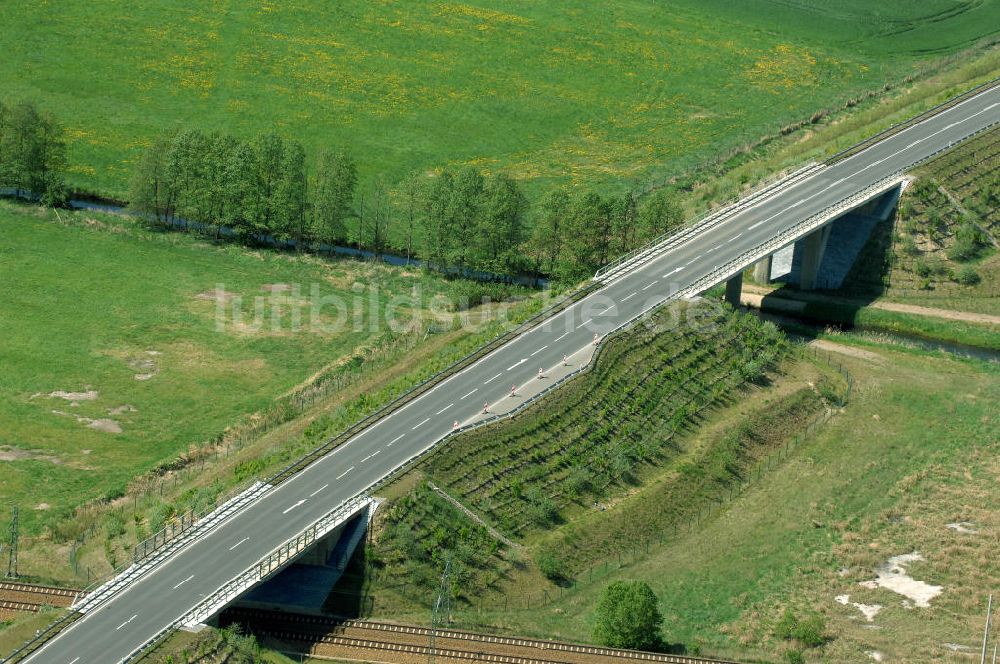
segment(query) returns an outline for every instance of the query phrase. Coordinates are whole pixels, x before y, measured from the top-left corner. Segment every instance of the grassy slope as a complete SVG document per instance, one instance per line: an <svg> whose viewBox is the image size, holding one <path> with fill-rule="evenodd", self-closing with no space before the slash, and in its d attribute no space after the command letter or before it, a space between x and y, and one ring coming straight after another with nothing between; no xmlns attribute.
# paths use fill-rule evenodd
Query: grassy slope
<svg viewBox="0 0 1000 664"><path fill-rule="evenodd" d="M457 283L349 262L329 263L313 259L209 245L191 238L150 234L119 219L62 213L63 223L51 212L2 205L0 209L0 253L6 296L0 304L1 363L0 390L0 443L45 457L4 462L0 503L18 498L26 531L31 533L41 512L30 509L44 502L56 509L78 504L124 485L138 473L221 431L241 416L265 408L277 396L383 333L369 328L320 331L309 325L309 309L303 310L304 329L292 332L287 306L278 332L267 325L256 333L237 331L230 318L221 332L216 329L216 303L195 297L220 285L249 299L266 293L261 285L276 283L300 284L303 294L315 283L323 295L339 295L353 312L361 309L351 288L355 282L373 286L376 304L422 287L426 300L434 293L450 294ZM87 427L75 417L116 419L124 431L115 435ZM97 400L76 402L46 396L56 390L79 392L97 390ZM154 377L140 381L134 375L148 371L139 363L152 361ZM135 410L112 415L108 410L128 404ZM328 306L321 321L332 324L333 310Z"/></svg>
<svg viewBox="0 0 1000 664"><path fill-rule="evenodd" d="M590 584L585 582L542 608L536 595L532 608L458 615L463 624L490 626L505 632L580 640L589 638L593 607L604 584L616 578L639 578L650 582L664 605L667 639L742 658L755 655L776 660L783 645L770 639L771 629L785 606L825 614L831 639L822 654L830 661L863 661L867 650L883 651L894 661L923 662L950 661L944 642L973 643L980 628L982 592L996 584L1000 570L989 551L998 531L996 493L990 488L997 478L996 454L1000 428L995 406L1000 395L997 367L868 344L843 358L856 381L851 404L753 486L701 527L651 550ZM874 568L890 556L917 550L928 558L910 568L915 578L946 587L927 609L903 610L899 597L885 590L864 590L856 584L872 577ZM772 395L736 404L716 414L701 437L720 440L734 425L773 411L784 399L780 379ZM854 607L839 605L833 597L849 593L852 601L886 606L874 623L882 628L872 632ZM626 503L591 517L601 529L628 531ZM654 483L630 498L631 504L654 503L669 485ZM981 534L966 537L944 527L954 521L972 521ZM410 613L409 619L425 619L422 613ZM806 376L793 374L796 383Z"/></svg>
<svg viewBox="0 0 1000 664"><path fill-rule="evenodd" d="M333 8L312 3L144 3L140 8L116 0L103 0L85 7L23 5L5 15L0 70L6 99L32 98L58 113L69 126L74 185L121 195L137 152L162 130L189 125L248 134L274 128L313 147L347 145L357 154L366 177L382 173L392 182L407 172L468 163L531 181L613 185L673 173L722 152L909 71L926 53L956 50L979 38L1000 20L1000 3L990 0L943 17L952 0L923 0L893 9L894 20L860 2L806 2L791 10L783 3L759 0L752 5L708 7L691 0L669 6L647 0L609 4L531 3L370 3L352 0Z"/></svg>
<svg viewBox="0 0 1000 664"><path fill-rule="evenodd" d="M873 646L911 662L942 661L944 641L970 642L979 617L978 594L997 582L996 562L983 564L997 525L989 510L997 498L984 495L997 467L988 455L996 450L1000 424L993 406L999 395L996 367L880 350L877 356L848 362L856 380L853 403L785 464L702 531L659 550L615 576L648 579L665 605L668 638L689 643L700 641L717 648L735 648L741 643L764 645L781 606L811 607L827 614L833 641L827 652L833 661L861 661L862 649ZM912 567L914 577L947 587L944 595L927 609L906 612L891 592L861 590L856 583L871 577L873 567L888 557L917 549L925 554L929 562ZM503 621L514 629L537 629L567 635L589 634L590 611L602 586L597 584L546 610L510 615ZM834 594L851 593L852 600L889 606L876 622L884 627L875 633L860 624L856 610L833 603ZM982 529L981 537L963 538L945 528L945 522L972 520ZM959 478L969 463L968 486Z"/></svg>
<svg viewBox="0 0 1000 664"><path fill-rule="evenodd" d="M527 593L558 590L540 579L537 569L517 564L517 560L550 558L558 574L577 579L589 578L591 568L620 552L639 548L685 524L722 494L727 494L761 457L785 441L751 422L723 441L707 443L687 429L717 415L718 405L748 394L773 396L769 390L721 388L728 372L751 357L764 361L762 347L782 347L767 331L754 327L752 318L724 317L704 306L689 309L687 322L675 323L678 306L660 314L661 328L638 329L609 345L595 370L550 397L545 404L510 421L461 436L432 456L419 471L526 546L525 550L495 552L481 542L484 534L477 526L462 534L463 516L437 499L420 498L419 509L399 509L414 502L412 489L401 488L388 497L403 498L379 518L388 522L368 560L378 570L365 589L374 594L378 614L416 611L435 589L446 549L452 549L465 581L455 590L463 605L488 606L524 604ZM823 404L802 378L771 406L787 420L778 431L813 417ZM593 510L594 502L623 505L612 522ZM697 415L695 408L703 398L715 405ZM809 381L836 386L812 370ZM650 500L649 482L660 486L660 496Z"/></svg>

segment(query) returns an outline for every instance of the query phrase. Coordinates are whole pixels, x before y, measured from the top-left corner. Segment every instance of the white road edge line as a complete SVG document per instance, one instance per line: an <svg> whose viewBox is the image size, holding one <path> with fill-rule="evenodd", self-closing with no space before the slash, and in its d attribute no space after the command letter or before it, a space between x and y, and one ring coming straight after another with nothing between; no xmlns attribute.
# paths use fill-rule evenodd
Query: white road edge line
<svg viewBox="0 0 1000 664"><path fill-rule="evenodd" d="M321 487L310 494L310 497L314 497L319 493L326 489L329 485L330 484L326 484Z"/></svg>
<svg viewBox="0 0 1000 664"><path fill-rule="evenodd" d="M339 480L346 476L349 473L355 469L354 465L341 474L334 479Z"/></svg>

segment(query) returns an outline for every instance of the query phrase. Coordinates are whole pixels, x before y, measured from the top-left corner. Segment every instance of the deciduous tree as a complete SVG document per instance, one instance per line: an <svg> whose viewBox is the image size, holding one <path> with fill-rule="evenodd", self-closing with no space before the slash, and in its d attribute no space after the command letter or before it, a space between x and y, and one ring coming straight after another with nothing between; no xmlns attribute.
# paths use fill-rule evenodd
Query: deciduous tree
<svg viewBox="0 0 1000 664"><path fill-rule="evenodd" d="M657 648L661 643L661 630L663 619L658 607L658 600L649 585L641 581L619 581L611 584L604 590L597 606L593 637L600 643L609 647L647 650Z"/></svg>

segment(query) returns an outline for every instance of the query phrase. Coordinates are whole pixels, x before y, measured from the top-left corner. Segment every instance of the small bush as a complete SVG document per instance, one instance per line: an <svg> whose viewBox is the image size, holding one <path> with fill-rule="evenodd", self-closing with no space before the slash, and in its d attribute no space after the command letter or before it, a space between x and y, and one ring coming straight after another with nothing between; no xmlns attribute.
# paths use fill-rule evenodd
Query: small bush
<svg viewBox="0 0 1000 664"><path fill-rule="evenodd" d="M774 627L774 636L779 639L790 640L798 627L798 619L790 609L786 609L782 616Z"/></svg>
<svg viewBox="0 0 1000 664"><path fill-rule="evenodd" d="M814 614L799 622L793 633L794 638L807 647L817 647L821 645L825 642L825 622L821 615Z"/></svg>
<svg viewBox="0 0 1000 664"><path fill-rule="evenodd" d="M563 578L563 568L561 562L553 555L547 551L543 551L537 556L535 561L541 573L551 580L559 580Z"/></svg>
<svg viewBox="0 0 1000 664"><path fill-rule="evenodd" d="M917 260L914 264L914 271L918 276L926 278L932 274L932 270L930 266L926 261L922 260Z"/></svg>
<svg viewBox="0 0 1000 664"><path fill-rule="evenodd" d="M803 654L800 650L790 650L786 652L786 659L789 664L804 664L805 660Z"/></svg>
<svg viewBox="0 0 1000 664"><path fill-rule="evenodd" d="M966 220L960 226L956 234L954 243L947 253L948 257L952 260L962 262L972 260L979 256L980 252L986 246L986 240L978 226L971 220Z"/></svg>
<svg viewBox="0 0 1000 664"><path fill-rule="evenodd" d="M978 272L971 266L965 266L958 270L954 277L955 281L960 284L971 286L980 283L981 278Z"/></svg>
<svg viewBox="0 0 1000 664"><path fill-rule="evenodd" d="M901 248L904 253L911 256L915 256L920 254L920 251L914 239L908 235L902 238L901 244L902 244Z"/></svg>

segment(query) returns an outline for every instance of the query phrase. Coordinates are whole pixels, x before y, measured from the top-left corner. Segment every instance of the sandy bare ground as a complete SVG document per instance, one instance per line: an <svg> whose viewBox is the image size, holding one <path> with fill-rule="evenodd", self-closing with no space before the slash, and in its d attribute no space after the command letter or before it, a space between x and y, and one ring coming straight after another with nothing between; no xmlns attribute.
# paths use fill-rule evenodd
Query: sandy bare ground
<svg viewBox="0 0 1000 664"><path fill-rule="evenodd" d="M829 301L860 305L881 310L960 321L996 325L1000 325L1000 316L928 307L917 305L880 301L865 303L843 298L838 298L812 293L796 293L794 298L773 297L767 300L768 308L773 311L793 313L802 311L805 301ZM774 292L772 288L751 284L744 284L741 300L745 305L760 308L764 297Z"/></svg>
<svg viewBox="0 0 1000 664"><path fill-rule="evenodd" d="M951 320L980 323L1000 326L1000 316L980 313L965 312L897 303L877 301L868 306L879 309L901 313L941 318Z"/></svg>
<svg viewBox="0 0 1000 664"><path fill-rule="evenodd" d="M882 356L874 352L848 345L838 343L824 339L817 339L810 342L809 345L824 351L838 353L865 360L874 364L881 364L885 361Z"/></svg>

